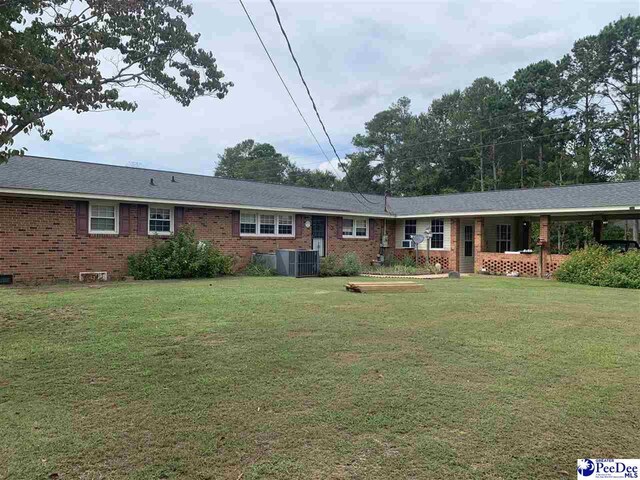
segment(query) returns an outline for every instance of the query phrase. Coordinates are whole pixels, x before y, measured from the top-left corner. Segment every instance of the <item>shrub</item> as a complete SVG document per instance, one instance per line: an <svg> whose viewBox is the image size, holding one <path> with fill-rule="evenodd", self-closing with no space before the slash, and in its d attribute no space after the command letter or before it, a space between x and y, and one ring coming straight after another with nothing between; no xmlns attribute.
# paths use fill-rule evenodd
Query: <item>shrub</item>
<svg viewBox="0 0 640 480"><path fill-rule="evenodd" d="M569 258L559 267L555 274L557 279L564 282L584 284L598 286L605 286L623 288L640 288L640 252L630 252L623 254L613 252L603 246L595 245L571 253Z"/></svg>
<svg viewBox="0 0 640 480"><path fill-rule="evenodd" d="M320 270L320 276L355 276L360 274L362 270L362 266L358 257L354 252L348 252L341 260L336 254L330 254L322 258L321 257Z"/></svg>
<svg viewBox="0 0 640 480"><path fill-rule="evenodd" d="M338 257L334 254L330 254L320 259L320 276L326 277L331 276L339 276L340 261Z"/></svg>
<svg viewBox="0 0 640 480"><path fill-rule="evenodd" d="M602 281L601 285L604 286L622 288L631 288L640 289L640 251L636 250L621 254L614 253L608 267L603 273Z"/></svg>
<svg viewBox="0 0 640 480"><path fill-rule="evenodd" d="M173 238L163 241L154 240L154 244L144 252L132 255L128 258L129 272L134 278L143 280L151 279L207 278L232 273L232 259L220 253L217 249L213 248L209 242L196 241L194 228L185 226Z"/></svg>
<svg viewBox="0 0 640 480"><path fill-rule="evenodd" d="M342 276L355 276L360 274L362 270L362 266L360 262L359 257L353 252L349 252L343 257L342 264L340 271Z"/></svg>

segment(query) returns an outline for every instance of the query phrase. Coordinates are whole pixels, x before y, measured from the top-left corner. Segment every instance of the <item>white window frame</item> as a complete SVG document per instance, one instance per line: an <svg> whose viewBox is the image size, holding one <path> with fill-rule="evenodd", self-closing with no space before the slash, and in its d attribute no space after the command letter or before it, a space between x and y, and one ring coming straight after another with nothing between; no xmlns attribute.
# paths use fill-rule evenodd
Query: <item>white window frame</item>
<svg viewBox="0 0 640 480"><path fill-rule="evenodd" d="M350 239L369 240L369 225L370 223L369 218L357 217L343 217L342 238ZM356 236L356 222L365 220L365 224L366 230L364 236ZM351 234L344 234L344 220L352 220L352 229Z"/></svg>
<svg viewBox="0 0 640 480"><path fill-rule="evenodd" d="M115 235L119 234L119 203L103 202L90 202L89 205L88 230L89 234L106 235ZM101 206L105 206L114 207L114 230L95 230L91 228L91 220L93 217L93 209L94 205L96 207ZM106 217L95 217L98 218L108 218Z"/></svg>
<svg viewBox="0 0 640 480"><path fill-rule="evenodd" d="M173 235L174 231L175 224L174 215L174 207L170 205L150 204L148 207L147 215L148 219L147 218L148 236L168 236ZM170 231L166 232L161 232L151 231L151 208L165 209L169 209L170 213Z"/></svg>
<svg viewBox="0 0 640 480"><path fill-rule="evenodd" d="M415 248L415 245L410 237L410 235L408 239L407 232L407 222L415 222L414 225L410 225L415 228L415 233L412 235L417 235L418 231L418 223L417 219L406 219L404 220L403 231L403 237L402 242L405 241L409 240L410 242L410 246L408 247L401 247L407 249L411 249Z"/></svg>
<svg viewBox="0 0 640 480"><path fill-rule="evenodd" d="M241 212L240 215L240 234L241 236L248 235L256 235L258 232L258 214L253 212ZM242 226L243 224L248 225L254 225L256 231L252 232L242 232ZM245 216L249 216L249 215L254 217L254 222L252 223L243 222L242 219L243 215Z"/></svg>
<svg viewBox="0 0 640 480"><path fill-rule="evenodd" d="M445 219L441 218L432 218L429 224L431 231L431 237L429 241L430 243L430 250L445 250L446 241L445 243L446 224ZM442 235L442 247L433 247L433 243L435 235ZM442 232L434 232L433 222L438 221L442 222Z"/></svg>
<svg viewBox="0 0 640 480"><path fill-rule="evenodd" d="M246 211L244 210L240 212L240 224L242 219L242 215L254 215L255 217L256 233L244 233L240 230L240 237L247 238L256 238L254 237L262 238L267 237L290 238L295 238L296 234L296 217L294 213L271 211ZM274 216L275 220L274 227L274 233L260 233L261 227L261 215L265 215ZM282 216L291 217L291 226L292 230L291 234L279 234L280 218Z"/></svg>

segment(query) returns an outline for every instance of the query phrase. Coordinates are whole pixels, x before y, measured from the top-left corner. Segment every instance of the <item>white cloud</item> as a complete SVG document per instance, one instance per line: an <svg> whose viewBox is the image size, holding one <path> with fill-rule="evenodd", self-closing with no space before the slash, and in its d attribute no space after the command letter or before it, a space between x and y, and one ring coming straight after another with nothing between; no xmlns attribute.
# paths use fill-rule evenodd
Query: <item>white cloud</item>
<svg viewBox="0 0 640 480"><path fill-rule="evenodd" d="M575 38L596 33L607 23L627 14L639 14L637 2L524 0L486 2L470 1L393 2L386 0L315 1L299 0L279 4L281 16L329 131L341 154L349 150L351 137L363 130L364 123L403 94L412 99L414 112L424 110L433 98L470 84L473 79L484 75L504 80L516 69L543 58L556 59L569 51ZM43 142L35 135L17 138L17 144L27 144L30 153L126 165L137 161L145 166L209 174L213 170L216 157L223 149L247 138L271 143L302 166L333 170L319 151L284 91L237 1L194 0L194 16L190 19L191 29L202 33L201 46L213 51L223 72L236 84L226 99L202 98L185 109L170 99L162 99L143 89L124 91L123 97L137 101L140 107L135 113L109 112L78 115L65 111L48 118L48 124L55 132L50 142ZM268 1L249 1L247 5L275 60L327 154L331 153L289 56Z"/></svg>

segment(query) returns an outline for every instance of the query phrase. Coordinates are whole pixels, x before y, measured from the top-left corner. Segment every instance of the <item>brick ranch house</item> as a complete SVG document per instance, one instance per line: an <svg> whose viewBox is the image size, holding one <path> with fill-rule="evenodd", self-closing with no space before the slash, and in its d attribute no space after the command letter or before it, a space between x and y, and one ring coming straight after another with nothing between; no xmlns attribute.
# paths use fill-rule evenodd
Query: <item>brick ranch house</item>
<svg viewBox="0 0 640 480"><path fill-rule="evenodd" d="M366 265L379 259L379 255L400 258L414 253L409 237L430 227L429 263L438 263L446 270L503 274L513 271L530 276L551 275L566 256L551 253L549 230L552 221L591 220L595 238L600 235L603 221L640 218L640 182L629 182L418 197L388 197L366 194L366 201L348 193L179 173L37 157L13 158L0 167L0 277L22 283L77 281L81 272L106 272L112 280L127 275L127 256L150 247L155 239L170 237L184 224L193 225L200 240L209 240L224 253L235 257L238 269L247 264L254 252L271 252L279 248L317 249L322 255L355 252ZM529 248L530 228L539 223L539 254L518 253ZM419 245L420 262L427 262L427 244Z"/></svg>

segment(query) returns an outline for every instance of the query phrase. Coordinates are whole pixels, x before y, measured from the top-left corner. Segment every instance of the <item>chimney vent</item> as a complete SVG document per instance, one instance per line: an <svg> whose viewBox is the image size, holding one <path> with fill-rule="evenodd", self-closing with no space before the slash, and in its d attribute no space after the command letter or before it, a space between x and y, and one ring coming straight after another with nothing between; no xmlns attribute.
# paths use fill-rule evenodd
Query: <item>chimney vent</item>
<svg viewBox="0 0 640 480"><path fill-rule="evenodd" d="M151 186L155 186L155 184L153 178L150 179L150 184Z"/></svg>
<svg viewBox="0 0 640 480"><path fill-rule="evenodd" d="M172 175L172 177L171 182L173 183L177 183L177 182L174 175Z"/></svg>

